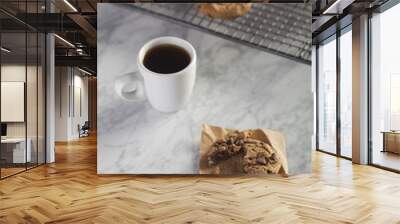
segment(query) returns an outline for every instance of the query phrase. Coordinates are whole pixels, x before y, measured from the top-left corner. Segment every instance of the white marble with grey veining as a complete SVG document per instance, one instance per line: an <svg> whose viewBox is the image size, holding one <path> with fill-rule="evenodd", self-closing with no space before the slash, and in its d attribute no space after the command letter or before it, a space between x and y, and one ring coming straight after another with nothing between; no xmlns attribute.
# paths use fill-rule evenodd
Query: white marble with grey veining
<svg viewBox="0 0 400 224"><path fill-rule="evenodd" d="M277 130L284 133L286 139L289 169L292 174L310 171L311 155L311 138L313 127L313 97L311 91L311 66L294 61L233 42L139 12L128 5L103 3L98 5L98 157L98 174L198 174L198 167L201 124L205 123L237 129L266 128ZM120 75L136 70L136 55L141 46L150 39L165 35L170 35L183 38L191 42L197 51L198 61L196 84L190 101L184 109L175 113L162 113L152 109L148 102L129 102L119 98L114 89L114 79Z"/></svg>

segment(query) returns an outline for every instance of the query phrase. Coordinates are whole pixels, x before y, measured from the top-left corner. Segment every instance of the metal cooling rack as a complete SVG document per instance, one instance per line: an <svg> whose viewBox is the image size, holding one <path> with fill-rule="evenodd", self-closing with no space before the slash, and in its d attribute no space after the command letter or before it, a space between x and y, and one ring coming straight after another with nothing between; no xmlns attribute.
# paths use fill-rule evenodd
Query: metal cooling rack
<svg viewBox="0 0 400 224"><path fill-rule="evenodd" d="M222 37L240 42L260 49L296 60L307 64L311 64L311 43L312 39L311 28L311 4L307 3L253 3L251 11L245 15L232 20L213 19L203 15L198 12L198 6L192 3L180 4L160 4L137 3L132 6L143 11L186 24L198 29L212 33Z"/></svg>

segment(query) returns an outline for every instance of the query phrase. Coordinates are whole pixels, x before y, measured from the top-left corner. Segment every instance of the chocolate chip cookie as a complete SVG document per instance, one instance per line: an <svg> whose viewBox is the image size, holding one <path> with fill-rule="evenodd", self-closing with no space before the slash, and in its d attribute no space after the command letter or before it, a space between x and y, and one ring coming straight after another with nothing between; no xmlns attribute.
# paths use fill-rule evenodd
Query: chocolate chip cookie
<svg viewBox="0 0 400 224"><path fill-rule="evenodd" d="M278 173L281 166L279 163L279 159L272 146L268 144L258 140L252 139L246 139L245 144L245 150L243 164L243 168L246 173L251 174L261 174L274 173Z"/></svg>
<svg viewBox="0 0 400 224"><path fill-rule="evenodd" d="M234 132L228 134L224 139L220 139L214 142L209 151L208 156L208 161L209 165L215 165L219 163L221 161L226 160L230 158L239 154L241 154L244 152L244 148L245 138L243 134L238 131L234 131Z"/></svg>
<svg viewBox="0 0 400 224"><path fill-rule="evenodd" d="M208 162L209 166L215 166L222 162L237 156L241 156L240 163L241 169L244 173L253 174L259 174L278 173L281 166L279 158L270 144L251 138L252 136L243 132L235 131L230 133L223 139L216 140L212 145L208 153Z"/></svg>

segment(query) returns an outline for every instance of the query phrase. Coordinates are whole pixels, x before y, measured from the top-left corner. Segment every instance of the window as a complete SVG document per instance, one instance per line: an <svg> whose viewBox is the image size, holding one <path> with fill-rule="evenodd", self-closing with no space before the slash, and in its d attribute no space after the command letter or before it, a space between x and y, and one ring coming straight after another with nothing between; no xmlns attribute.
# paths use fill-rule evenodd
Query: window
<svg viewBox="0 0 400 224"><path fill-rule="evenodd" d="M390 130L394 130L395 131L400 130L400 79L400 73L398 74L390 74L390 125Z"/></svg>
<svg viewBox="0 0 400 224"><path fill-rule="evenodd" d="M16 24L11 29L6 23L0 24L0 45L1 49L0 66L0 87L1 93L0 104L2 137L0 147L0 178L4 178L37 166L41 164L45 163L45 59L46 57L45 46L46 41L45 34L39 32L33 28L28 27L6 14L0 12L0 16L6 21L12 21ZM33 2L18 2L20 9L19 13L36 13L42 8L40 7L44 2L37 1Z"/></svg>
<svg viewBox="0 0 400 224"><path fill-rule="evenodd" d="M370 136L372 143L372 147L370 153L370 159L372 164L396 170L400 170L400 80L400 65L399 61L400 43L400 32L397 28L400 20L400 3L387 10L378 14L374 14L371 20L371 79L370 118L371 122L370 129Z"/></svg>
<svg viewBox="0 0 400 224"><path fill-rule="evenodd" d="M352 38L351 25L342 32L344 33L340 37L340 145L340 154L345 157L352 158Z"/></svg>
<svg viewBox="0 0 400 224"><path fill-rule="evenodd" d="M316 59L317 65L317 101L318 129L317 146L318 150L326 152L347 158L352 158L352 27L351 23L335 35L332 36L318 45L317 55Z"/></svg>
<svg viewBox="0 0 400 224"><path fill-rule="evenodd" d="M318 47L318 56L317 60L318 66L318 113L318 149L321 150L332 153L336 153L336 74L336 40L334 36L332 38Z"/></svg>

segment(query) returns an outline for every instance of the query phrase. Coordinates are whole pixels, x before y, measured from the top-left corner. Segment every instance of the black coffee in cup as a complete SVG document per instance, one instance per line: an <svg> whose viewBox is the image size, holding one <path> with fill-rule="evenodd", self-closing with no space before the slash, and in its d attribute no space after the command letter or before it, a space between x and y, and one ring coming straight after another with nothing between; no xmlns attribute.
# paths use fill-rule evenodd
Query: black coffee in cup
<svg viewBox="0 0 400 224"><path fill-rule="evenodd" d="M171 44L163 44L154 47L148 50L145 55L143 61L143 65L149 70L157 73L166 74L175 73L180 71L187 67L190 64L191 60L190 54L184 49L178 46Z"/></svg>

